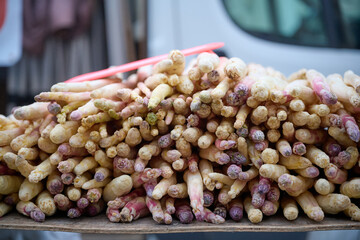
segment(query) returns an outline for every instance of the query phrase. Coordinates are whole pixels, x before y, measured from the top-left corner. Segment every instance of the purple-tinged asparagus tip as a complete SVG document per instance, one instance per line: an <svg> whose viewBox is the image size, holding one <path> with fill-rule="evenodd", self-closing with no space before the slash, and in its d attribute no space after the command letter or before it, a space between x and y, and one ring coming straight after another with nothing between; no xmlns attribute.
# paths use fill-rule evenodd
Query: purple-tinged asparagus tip
<svg viewBox="0 0 360 240"><path fill-rule="evenodd" d="M262 151L267 148L268 144L266 141L260 141L262 142L257 142L254 144L254 148L258 151Z"/></svg>
<svg viewBox="0 0 360 240"><path fill-rule="evenodd" d="M135 172L143 172L145 168L144 164L140 163L136 163L135 162L134 167Z"/></svg>
<svg viewBox="0 0 360 240"><path fill-rule="evenodd" d="M316 209L318 210L312 211L308 214L310 215L309 217L314 220L317 221L322 221L324 217L324 212L320 209Z"/></svg>
<svg viewBox="0 0 360 240"><path fill-rule="evenodd" d="M360 134L359 129L354 128L350 128L350 127L346 129L348 135L351 140L355 142L359 142L360 140Z"/></svg>
<svg viewBox="0 0 360 240"><path fill-rule="evenodd" d="M260 142L265 140L265 135L263 131L259 130L250 130L250 134L249 135L252 141L255 142Z"/></svg>
<svg viewBox="0 0 360 240"><path fill-rule="evenodd" d="M55 181L51 182L49 189L49 192L54 195L62 192L64 188L64 184L59 180L60 181Z"/></svg>
<svg viewBox="0 0 360 240"><path fill-rule="evenodd" d="M104 201L99 201L99 202L94 204L90 204L86 209L88 215L91 216L95 216L99 214L104 210L105 206L105 205Z"/></svg>
<svg viewBox="0 0 360 240"><path fill-rule="evenodd" d="M306 146L301 142L295 142L293 145L293 153L297 155L304 155L306 152Z"/></svg>
<svg viewBox="0 0 360 240"><path fill-rule="evenodd" d="M170 133L165 135L164 135L159 138L158 141L158 146L161 148L166 148L173 144L174 141L170 138L171 134Z"/></svg>
<svg viewBox="0 0 360 240"><path fill-rule="evenodd" d="M59 113L61 109L61 107L58 103L54 102L53 102L48 105L48 109L49 113L55 115Z"/></svg>
<svg viewBox="0 0 360 240"><path fill-rule="evenodd" d="M238 179L243 181L244 180L248 180L249 176L248 173L244 172L240 172L238 176Z"/></svg>
<svg viewBox="0 0 360 240"><path fill-rule="evenodd" d="M331 178L334 178L336 176L338 169L333 166L330 166L326 171L326 175Z"/></svg>
<svg viewBox="0 0 360 240"><path fill-rule="evenodd" d="M44 222L45 220L45 214L39 209L34 209L34 210L30 212L30 216L34 221L39 222Z"/></svg>
<svg viewBox="0 0 360 240"><path fill-rule="evenodd" d="M97 182L102 182L105 178L104 174L100 172L96 172L98 173L95 173L94 178Z"/></svg>
<svg viewBox="0 0 360 240"><path fill-rule="evenodd" d="M82 215L82 211L78 208L72 208L68 210L67 215L69 218L77 218L81 216Z"/></svg>
<svg viewBox="0 0 360 240"><path fill-rule="evenodd" d="M308 167L306 170L307 173L309 177L313 178L317 177L320 173L318 168L313 166L314 167Z"/></svg>
<svg viewBox="0 0 360 240"><path fill-rule="evenodd" d="M264 194L268 193L270 189L270 184L260 184L259 183L258 188L259 193Z"/></svg>
<svg viewBox="0 0 360 240"><path fill-rule="evenodd" d="M73 111L70 115L70 119L74 121L80 120L82 118L82 114L77 110Z"/></svg>
<svg viewBox="0 0 360 240"><path fill-rule="evenodd" d="M237 165L241 165L245 163L246 163L247 160L246 157L239 152L228 151L226 154L230 157L230 162Z"/></svg>
<svg viewBox="0 0 360 240"><path fill-rule="evenodd" d="M233 92L231 93L226 96L226 101L228 105L233 106L237 106L241 105L242 101L243 103L243 99L237 92Z"/></svg>
<svg viewBox="0 0 360 240"><path fill-rule="evenodd" d="M327 105L333 105L337 103L337 99L336 95L335 95L331 92L324 89L321 92L323 103Z"/></svg>
<svg viewBox="0 0 360 240"><path fill-rule="evenodd" d="M230 161L230 157L225 153L222 153L218 160L219 160L219 164L226 164Z"/></svg>
<svg viewBox="0 0 360 240"><path fill-rule="evenodd" d="M190 210L188 211L182 211L179 213L178 214L179 221L184 224L188 224L192 222L194 218L194 217L191 211Z"/></svg>
<svg viewBox="0 0 360 240"><path fill-rule="evenodd" d="M80 198L77 202L77 207L81 209L85 209L90 203L88 199L84 197Z"/></svg>
<svg viewBox="0 0 360 240"><path fill-rule="evenodd" d="M291 149L287 149L283 152L285 156L291 156L292 154L292 153Z"/></svg>
<svg viewBox="0 0 360 240"><path fill-rule="evenodd" d="M350 153L346 151L343 151L339 153L336 157L332 157L331 160L332 163L336 165L340 168L348 162L349 162L351 158L351 154Z"/></svg>
<svg viewBox="0 0 360 240"><path fill-rule="evenodd" d="M227 211L225 207L222 205L215 207L214 212L214 214L218 215L219 216L220 216L225 219L227 215Z"/></svg>
<svg viewBox="0 0 360 240"><path fill-rule="evenodd" d="M244 97L248 96L249 92L249 88L245 85L241 83L239 83L239 84L235 86L234 90L239 96Z"/></svg>
<svg viewBox="0 0 360 240"><path fill-rule="evenodd" d="M206 190L206 191L203 192L204 207L208 207L212 205L214 201L214 197L213 193L210 192Z"/></svg>
<svg viewBox="0 0 360 240"><path fill-rule="evenodd" d="M230 216L232 220L236 221L240 221L242 219L243 215L243 210L242 208L237 206L234 206L230 208L229 213Z"/></svg>
<svg viewBox="0 0 360 240"><path fill-rule="evenodd" d="M232 179L237 179L239 175L240 171L241 173L242 171L241 167L238 166L234 164L230 165L227 169L227 175Z"/></svg>
<svg viewBox="0 0 360 240"><path fill-rule="evenodd" d="M275 214L277 209L275 207L273 203L269 201L265 201L263 205L261 211L262 209L263 214L267 216L270 216Z"/></svg>
<svg viewBox="0 0 360 240"><path fill-rule="evenodd" d="M67 143L63 144L61 144L58 148L58 150L59 154L64 155L69 155L69 154L71 151L71 146Z"/></svg>
<svg viewBox="0 0 360 240"><path fill-rule="evenodd" d="M290 179L290 175L286 174L281 175L278 179L278 181L279 185L286 186L290 185L292 182L291 177Z"/></svg>
<svg viewBox="0 0 360 240"><path fill-rule="evenodd" d="M336 156L340 153L341 149L341 146L339 144L333 143L335 144L330 144L330 146L328 148L328 154L331 156Z"/></svg>
<svg viewBox="0 0 360 240"><path fill-rule="evenodd" d="M72 173L64 173L61 175L61 179L63 183L63 184L68 185L72 184L75 177L76 176Z"/></svg>
<svg viewBox="0 0 360 240"><path fill-rule="evenodd" d="M194 114L190 114L187 118L187 126L190 127L197 127L200 123L200 119L198 115Z"/></svg>
<svg viewBox="0 0 360 240"><path fill-rule="evenodd" d="M157 180L155 179L151 179L147 182L145 182L143 186L145 190L146 194L148 197L152 197L152 194L155 187L157 183Z"/></svg>
<svg viewBox="0 0 360 240"><path fill-rule="evenodd" d="M99 201L101 197L101 193L96 189L90 189L87 193L87 199L88 199L90 203L95 203Z"/></svg>
<svg viewBox="0 0 360 240"><path fill-rule="evenodd" d="M146 194L148 197L152 197L152 195L154 188L147 188L146 190Z"/></svg>
<svg viewBox="0 0 360 240"><path fill-rule="evenodd" d="M201 222L204 221L205 217L205 215L203 211L195 210L193 208L193 212L197 221Z"/></svg>
<svg viewBox="0 0 360 240"><path fill-rule="evenodd" d="M224 140L220 141L220 147L224 149L230 149L236 145L236 142L233 140Z"/></svg>
<svg viewBox="0 0 360 240"><path fill-rule="evenodd" d="M266 197L269 201L274 202L278 201L280 197L280 192L279 188L275 187L273 187L273 189L272 187L266 195Z"/></svg>
<svg viewBox="0 0 360 240"><path fill-rule="evenodd" d="M243 128L237 129L237 130L236 132L238 136L243 137L244 137L244 138L248 136L249 132L248 128L245 126L241 127Z"/></svg>
<svg viewBox="0 0 360 240"><path fill-rule="evenodd" d="M161 169L155 168L153 168L151 169L146 170L148 171L144 171L144 176L149 179L154 179L160 176L162 172Z"/></svg>
<svg viewBox="0 0 360 240"><path fill-rule="evenodd" d="M255 208L259 208L264 204L265 200L265 195L263 195L259 193L254 193L252 197L252 204Z"/></svg>

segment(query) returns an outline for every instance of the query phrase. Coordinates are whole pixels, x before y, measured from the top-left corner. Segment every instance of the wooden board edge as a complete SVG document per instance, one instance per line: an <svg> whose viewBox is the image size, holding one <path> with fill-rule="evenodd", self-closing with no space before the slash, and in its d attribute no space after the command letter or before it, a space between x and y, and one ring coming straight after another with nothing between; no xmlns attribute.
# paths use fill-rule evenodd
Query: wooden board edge
<svg viewBox="0 0 360 240"><path fill-rule="evenodd" d="M30 230L53 231L87 233L112 234L156 234L179 233L208 232L301 232L316 231L339 230L360 230L359 226L351 224L345 225L319 225L313 224L306 226L288 227L290 226L271 226L249 225L242 225L237 227L221 225L188 227L187 225L183 226L178 225L176 226L169 226L161 225L161 227L149 228L134 229L134 228L127 229L126 227L122 226L115 230L106 228L102 229L86 228L87 227L81 228L77 227L76 229L69 227L47 225L45 224L40 226L38 225L34 226L24 225L4 224L0 224L0 229L19 230Z"/></svg>

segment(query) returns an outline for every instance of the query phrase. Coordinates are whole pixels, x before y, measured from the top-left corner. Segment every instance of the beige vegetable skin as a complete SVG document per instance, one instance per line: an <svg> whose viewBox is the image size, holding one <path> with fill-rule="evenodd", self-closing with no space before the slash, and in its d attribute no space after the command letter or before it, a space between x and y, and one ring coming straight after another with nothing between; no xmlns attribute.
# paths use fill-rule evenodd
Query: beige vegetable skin
<svg viewBox="0 0 360 240"><path fill-rule="evenodd" d="M36 203L42 212L44 212L46 216L50 216L54 215L56 211L56 207L55 202L51 194L47 191L43 191L43 192L39 194L36 200Z"/></svg>
<svg viewBox="0 0 360 240"><path fill-rule="evenodd" d="M259 174L264 177L269 178L275 181L278 181L278 178L282 175L289 172L285 166L278 165L274 164L264 164L260 167L259 172Z"/></svg>
<svg viewBox="0 0 360 240"><path fill-rule="evenodd" d="M160 199L167 194L168 188L172 185L176 184L176 177L177 176L173 175L169 178L163 178L155 187L153 191L152 196L153 198L158 200Z"/></svg>
<svg viewBox="0 0 360 240"><path fill-rule="evenodd" d="M340 188L340 192L345 195L351 198L360 198L360 178L355 178L353 179L345 182L341 184Z"/></svg>
<svg viewBox="0 0 360 240"><path fill-rule="evenodd" d="M283 210L284 217L288 220L293 220L297 219L299 212L297 205L295 200L289 197L284 196L281 200L281 206Z"/></svg>
<svg viewBox="0 0 360 240"><path fill-rule="evenodd" d="M104 200L107 202L115 199L115 198L123 195L129 193L133 185L131 177L127 175L122 175L122 176L115 178L109 183L108 183L104 189L103 196Z"/></svg>
<svg viewBox="0 0 360 240"><path fill-rule="evenodd" d="M352 219L350 220L356 221L360 221L360 211L359 207L358 207L353 203L352 202L348 208L344 210L345 215L349 216Z"/></svg>
<svg viewBox="0 0 360 240"><path fill-rule="evenodd" d="M323 178L320 178L315 182L314 187L317 193L321 194L322 195L328 195L330 193L334 192L335 188L335 185L327 180Z"/></svg>
<svg viewBox="0 0 360 240"><path fill-rule="evenodd" d="M173 88L166 84L159 84L152 92L150 100L149 98L148 108L151 109L155 108L158 104L168 96L172 94L173 92Z"/></svg>
<svg viewBox="0 0 360 240"><path fill-rule="evenodd" d="M63 124L59 124L54 127L54 128L50 133L50 138L52 142L56 144L60 144L69 140L73 134L74 135L76 133L77 129L80 125L79 122L75 121L68 121Z"/></svg>
<svg viewBox="0 0 360 240"><path fill-rule="evenodd" d="M247 211L248 219L249 219L251 223L260 223L262 221L263 217L263 212L262 214L261 210L255 208L251 203L251 199L250 197L246 197L244 201L244 206L246 213Z"/></svg>
<svg viewBox="0 0 360 240"><path fill-rule="evenodd" d="M27 179L25 179L23 183L21 185L19 191L19 196L20 200L25 201L29 201L39 194L43 189L43 183L40 182L36 183L32 183Z"/></svg>
<svg viewBox="0 0 360 240"><path fill-rule="evenodd" d="M331 193L332 194L324 195L320 195L316 196L316 199L318 203L324 212L328 214L336 214L347 209L349 207L350 207L351 202L349 197L341 194L337 194Z"/></svg>
<svg viewBox="0 0 360 240"><path fill-rule="evenodd" d="M83 159L79 164L75 166L74 170L73 170L75 174L80 175L89 170L96 167L98 164L93 157L87 157Z"/></svg>
<svg viewBox="0 0 360 240"><path fill-rule="evenodd" d="M324 217L324 213L320 207L318 203L314 197L309 191L305 191L305 192L296 197L296 200L303 210L308 217L313 220L318 221L322 221Z"/></svg>
<svg viewBox="0 0 360 240"><path fill-rule="evenodd" d="M4 195L13 193L18 192L23 181L23 178L18 176L17 176L4 175L0 176L0 194L4 194Z"/></svg>
<svg viewBox="0 0 360 240"><path fill-rule="evenodd" d="M8 213L13 209L13 206L7 204L2 202L0 202L0 217L2 217Z"/></svg>
<svg viewBox="0 0 360 240"><path fill-rule="evenodd" d="M37 166L30 174L28 177L29 181L35 183L36 183L47 177L49 175L56 169L56 166L51 164L50 162L50 158L48 158Z"/></svg>

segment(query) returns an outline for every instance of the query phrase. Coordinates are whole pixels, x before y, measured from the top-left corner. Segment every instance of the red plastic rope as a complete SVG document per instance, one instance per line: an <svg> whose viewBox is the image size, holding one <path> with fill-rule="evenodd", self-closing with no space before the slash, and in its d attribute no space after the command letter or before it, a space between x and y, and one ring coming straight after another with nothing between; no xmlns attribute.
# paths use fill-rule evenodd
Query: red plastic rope
<svg viewBox="0 0 360 240"><path fill-rule="evenodd" d="M113 75L117 73L122 73L138 69L140 67L154 64L162 60L167 58L168 54L161 55L144 59L128 63L118 66L106 69L88 73L77 76L69 79L64 82L81 82L88 81L105 78ZM212 50L220 48L224 46L224 42L218 42L214 43L211 43L186 49L180 51L186 56L197 54L203 52L212 52Z"/></svg>

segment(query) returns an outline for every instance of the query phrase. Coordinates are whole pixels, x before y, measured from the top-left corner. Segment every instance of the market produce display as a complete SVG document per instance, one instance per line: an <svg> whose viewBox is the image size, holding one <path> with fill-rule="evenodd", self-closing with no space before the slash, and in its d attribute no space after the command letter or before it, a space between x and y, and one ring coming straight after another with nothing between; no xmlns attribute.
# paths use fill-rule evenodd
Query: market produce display
<svg viewBox="0 0 360 240"><path fill-rule="evenodd" d="M344 75L333 74L326 77L315 70L302 69L288 77L271 68L252 63L246 64L241 59L220 57L212 53L204 52L186 66L184 54L174 49L167 58L152 66L141 68L124 81L120 75L94 81L55 84L50 91L35 96L35 103L14 109L10 116L0 116L0 217L14 209L38 222L63 211L71 218L106 214L110 222L131 222L148 215L161 224L171 224L174 218L183 223L202 221L213 223L224 223L227 218L238 222L245 216L254 224L279 212L288 220L295 220L302 211L313 221L322 221L326 214L344 214L353 220L360 221L360 210L356 204L360 196L360 167L358 147L360 136L358 124L360 120L360 77L348 70Z"/></svg>

